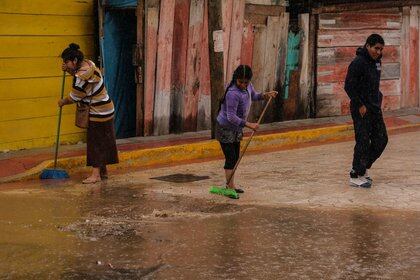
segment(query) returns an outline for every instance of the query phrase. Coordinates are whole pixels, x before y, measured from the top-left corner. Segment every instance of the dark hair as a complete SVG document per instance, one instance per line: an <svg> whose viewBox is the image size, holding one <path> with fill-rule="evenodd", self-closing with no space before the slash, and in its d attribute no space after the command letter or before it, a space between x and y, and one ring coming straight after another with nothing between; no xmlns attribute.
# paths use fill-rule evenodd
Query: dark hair
<svg viewBox="0 0 420 280"><path fill-rule="evenodd" d="M223 96L219 103L219 112L221 108L221 107L225 100L228 90L234 85L235 85L237 79L242 79L251 80L253 75L251 67L247 65L239 65L235 70L233 74L232 79L228 86L227 87Z"/></svg>
<svg viewBox="0 0 420 280"><path fill-rule="evenodd" d="M71 43L68 48L67 48L62 52L61 57L64 61L72 61L77 58L78 62L82 62L84 58L84 54L79 50L80 48L78 44L72 43Z"/></svg>
<svg viewBox="0 0 420 280"><path fill-rule="evenodd" d="M382 36L378 34L371 34L367 39L365 45L365 46L368 45L372 47L379 43L380 44L385 45L385 42Z"/></svg>

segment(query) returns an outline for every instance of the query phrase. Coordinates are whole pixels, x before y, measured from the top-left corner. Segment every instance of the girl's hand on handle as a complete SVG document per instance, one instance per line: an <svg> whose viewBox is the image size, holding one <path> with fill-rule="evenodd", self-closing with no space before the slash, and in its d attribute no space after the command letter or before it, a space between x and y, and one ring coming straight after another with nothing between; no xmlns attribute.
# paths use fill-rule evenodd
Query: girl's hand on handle
<svg viewBox="0 0 420 280"><path fill-rule="evenodd" d="M258 123L254 123L246 122L246 125L245 126L255 131L259 128L259 124Z"/></svg>
<svg viewBox="0 0 420 280"><path fill-rule="evenodd" d="M272 98L276 98L276 97L278 93L277 91L271 91L263 93L263 97L266 101L267 100L271 97Z"/></svg>

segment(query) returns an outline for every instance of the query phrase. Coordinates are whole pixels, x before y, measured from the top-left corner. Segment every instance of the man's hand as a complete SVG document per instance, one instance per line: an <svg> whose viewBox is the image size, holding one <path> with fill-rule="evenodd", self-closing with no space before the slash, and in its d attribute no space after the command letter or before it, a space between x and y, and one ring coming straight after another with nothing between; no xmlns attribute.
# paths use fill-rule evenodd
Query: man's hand
<svg viewBox="0 0 420 280"><path fill-rule="evenodd" d="M365 105L363 105L359 108L359 112L362 117L364 117L367 111L367 109Z"/></svg>

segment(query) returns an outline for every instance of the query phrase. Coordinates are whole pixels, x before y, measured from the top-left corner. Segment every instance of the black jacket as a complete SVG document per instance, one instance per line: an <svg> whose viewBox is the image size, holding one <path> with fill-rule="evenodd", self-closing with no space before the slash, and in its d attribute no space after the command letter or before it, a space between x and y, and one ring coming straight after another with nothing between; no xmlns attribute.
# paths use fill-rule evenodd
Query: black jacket
<svg viewBox="0 0 420 280"><path fill-rule="evenodd" d="M381 105L383 96L379 89L381 72L381 57L377 60L372 59L366 48L358 48L356 52L356 57L349 65L345 83L345 90L351 101L351 111L359 108L364 104L371 113L381 113Z"/></svg>

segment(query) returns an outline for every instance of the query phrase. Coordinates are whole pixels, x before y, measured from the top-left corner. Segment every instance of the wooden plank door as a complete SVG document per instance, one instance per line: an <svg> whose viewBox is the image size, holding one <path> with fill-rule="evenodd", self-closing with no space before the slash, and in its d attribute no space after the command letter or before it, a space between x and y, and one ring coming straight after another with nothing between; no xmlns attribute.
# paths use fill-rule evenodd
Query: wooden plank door
<svg viewBox="0 0 420 280"><path fill-rule="evenodd" d="M287 33L289 17L283 6L275 5L262 5L246 4L245 9L245 17L242 36L241 63L250 65L254 71L253 84L257 91L263 92L271 90L279 90L284 82L284 68L287 44ZM275 101L270 106L262 122L271 122L280 120L281 116L281 102ZM260 102L254 102L249 115L249 121L255 121L259 116L263 108L264 104Z"/></svg>
<svg viewBox="0 0 420 280"><path fill-rule="evenodd" d="M349 99L344 90L344 83L348 66L354 57L357 48L363 46L368 36L373 33L377 33L383 36L385 41L385 46L383 58L381 89L384 95L383 106L386 111L401 108L401 78L405 76L400 74L402 69L400 62L405 55L404 50L401 46L402 34L402 12L398 9L372 10L323 14L319 15L317 49L317 117L345 115L349 113Z"/></svg>

